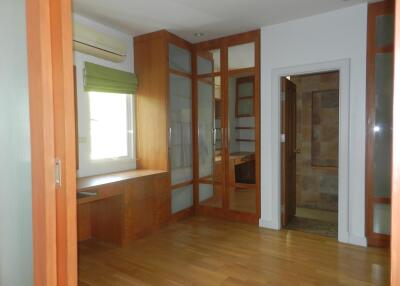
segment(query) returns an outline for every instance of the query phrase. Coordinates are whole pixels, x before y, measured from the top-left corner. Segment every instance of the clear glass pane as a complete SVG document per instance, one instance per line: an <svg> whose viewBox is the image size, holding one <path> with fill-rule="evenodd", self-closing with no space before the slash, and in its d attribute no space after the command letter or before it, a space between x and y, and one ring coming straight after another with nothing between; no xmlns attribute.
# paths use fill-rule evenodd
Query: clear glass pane
<svg viewBox="0 0 400 286"><path fill-rule="evenodd" d="M390 205L386 204L375 204L373 208L373 232L375 233L386 234L390 235L391 221L391 209Z"/></svg>
<svg viewBox="0 0 400 286"><path fill-rule="evenodd" d="M191 78L171 74L170 79L170 143L169 141L170 153L171 179L172 186L173 185L181 183L191 180L193 177L192 162L192 101Z"/></svg>
<svg viewBox="0 0 400 286"><path fill-rule="evenodd" d="M173 190L171 198L172 200L171 204L171 208L172 214L176 213L183 210L193 206L193 187L194 186L190 185L188 186Z"/></svg>
<svg viewBox="0 0 400 286"><path fill-rule="evenodd" d="M222 132L221 125L222 121L221 104L221 92L220 77L198 79L198 116L199 172L199 178L204 184L199 184L199 196L200 204L212 207L222 207L222 188L218 183L222 183L223 168L222 161Z"/></svg>
<svg viewBox="0 0 400 286"><path fill-rule="evenodd" d="M32 230L32 208L30 132L27 55L25 1L17 0L2 0L0 12L0 35L3 40L0 49L1 53L0 76L0 130L1 134L0 145L0 156L1 160L0 171L0 285L22 285L26 286L33 285Z"/></svg>
<svg viewBox="0 0 400 286"><path fill-rule="evenodd" d="M169 44L169 65L171 69L183 72L190 73L191 73L191 55L190 51L187 50L176 46L172 44Z"/></svg>
<svg viewBox="0 0 400 286"><path fill-rule="evenodd" d="M197 74L201 75L204 74L209 74L213 72L219 72L221 67L220 53L220 49L216 49L214 50L202 51L198 52L197 59Z"/></svg>
<svg viewBox="0 0 400 286"><path fill-rule="evenodd" d="M391 191L391 163L392 121L393 91L393 54L377 54L376 59L376 82L375 105L374 147L374 157L373 161L374 173L374 194L378 197L390 197Z"/></svg>
<svg viewBox="0 0 400 286"><path fill-rule="evenodd" d="M376 44L377 48L379 48L387 46L391 44L393 44L394 38L394 16L392 15L384 15L380 16L376 16Z"/></svg>
<svg viewBox="0 0 400 286"><path fill-rule="evenodd" d="M90 117L90 136L91 154L90 156L92 160L108 159L126 157L129 155L128 149L129 144L129 121L132 121L131 114L128 103L129 101L130 104L132 95L95 92L90 92L89 95Z"/></svg>
<svg viewBox="0 0 400 286"><path fill-rule="evenodd" d="M250 42L252 43L248 43L229 47L228 50L228 66L229 70L230 70L255 67L255 46L254 42Z"/></svg>
<svg viewBox="0 0 400 286"><path fill-rule="evenodd" d="M228 93L229 149L229 206L231 210L252 213L256 213L255 180L255 117L253 116L254 84L254 78L252 75L244 74L229 77Z"/></svg>
<svg viewBox="0 0 400 286"><path fill-rule="evenodd" d="M231 187L229 191L229 208L232 210L247 213L256 213L256 190L254 189L249 188Z"/></svg>

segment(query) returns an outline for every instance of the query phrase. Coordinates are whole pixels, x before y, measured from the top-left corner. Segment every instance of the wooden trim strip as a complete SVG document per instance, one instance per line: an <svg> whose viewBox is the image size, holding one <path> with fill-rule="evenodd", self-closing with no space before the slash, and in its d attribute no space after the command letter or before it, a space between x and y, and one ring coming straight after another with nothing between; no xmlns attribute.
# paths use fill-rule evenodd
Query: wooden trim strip
<svg viewBox="0 0 400 286"><path fill-rule="evenodd" d="M188 73L181 71L180 71L170 68L169 71L171 74L175 74L176 75L181 76L192 79L192 75Z"/></svg>
<svg viewBox="0 0 400 286"><path fill-rule="evenodd" d="M28 59L29 85L30 123L31 137L32 183L33 251L34 286L50 286L57 285L57 277L56 214L54 160L55 156L54 135L54 121L53 100L51 35L50 6L49 0L27 0L26 4Z"/></svg>
<svg viewBox="0 0 400 286"><path fill-rule="evenodd" d="M209 78L221 76L221 72L212 72L214 73L202 74L195 76L199 79Z"/></svg>
<svg viewBox="0 0 400 286"><path fill-rule="evenodd" d="M230 70L228 71L228 75L231 76L250 75L248 74L252 75L256 72L256 68L255 67L251 67L249 68L245 68Z"/></svg>
<svg viewBox="0 0 400 286"><path fill-rule="evenodd" d="M374 203L385 204L389 204L390 206L391 202L391 198L375 197L374 196L373 200Z"/></svg>
<svg viewBox="0 0 400 286"><path fill-rule="evenodd" d="M193 184L194 181L192 180L184 182L174 185L171 185L171 190L175 190L180 188L188 186Z"/></svg>
<svg viewBox="0 0 400 286"><path fill-rule="evenodd" d="M186 218L195 215L194 206L187 208L176 213L171 215L170 222L171 222L175 223L180 221Z"/></svg>

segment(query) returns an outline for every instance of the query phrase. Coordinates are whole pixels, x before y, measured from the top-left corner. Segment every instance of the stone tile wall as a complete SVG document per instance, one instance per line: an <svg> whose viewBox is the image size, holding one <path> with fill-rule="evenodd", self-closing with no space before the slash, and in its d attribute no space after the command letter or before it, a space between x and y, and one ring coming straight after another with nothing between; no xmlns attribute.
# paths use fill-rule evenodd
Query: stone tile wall
<svg viewBox="0 0 400 286"><path fill-rule="evenodd" d="M312 96L313 92L332 90L339 89L339 72L328 73L308 75L291 77L291 81L295 83L297 87L297 148L301 149L297 157L296 176L296 186L297 206L325 210L334 211L338 211L338 169L334 167L318 167L312 166ZM338 113L338 108L329 111L331 115L332 119L327 121L331 130L328 136L320 136L318 144L314 143L314 147L320 145L333 145L338 144L338 126L332 130L332 122L338 122L339 115L333 113ZM337 152L338 148L331 148L332 152L330 157L338 156ZM319 128L324 128L324 126L319 126Z"/></svg>

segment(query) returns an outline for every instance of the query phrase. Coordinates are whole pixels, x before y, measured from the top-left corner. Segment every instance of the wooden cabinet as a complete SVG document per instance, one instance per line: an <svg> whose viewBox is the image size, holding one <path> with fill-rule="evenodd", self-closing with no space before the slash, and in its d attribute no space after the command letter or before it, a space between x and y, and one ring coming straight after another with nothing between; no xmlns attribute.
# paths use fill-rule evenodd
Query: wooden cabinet
<svg viewBox="0 0 400 286"><path fill-rule="evenodd" d="M170 203L169 180L169 176L167 172L154 171L133 171L115 174L115 178L122 178L122 180L103 184L97 184L95 179L98 178L97 182L106 181L106 176L100 176L92 177L93 185L81 184L79 191L91 193L97 195L91 197L78 199L78 240L84 240L92 238L120 245L126 244L135 239L150 233L169 222L171 218ZM135 174L135 172L142 173L138 176L125 176L122 174ZM81 182L84 180L89 181L85 177Z"/></svg>
<svg viewBox="0 0 400 286"><path fill-rule="evenodd" d="M178 216L179 212L187 213L193 206L193 151L192 142L193 138L192 127L192 45L167 31L163 30L134 38L135 64L135 71L139 81L137 95L137 155L139 168L161 169L169 172L169 183L171 194L171 213Z"/></svg>
<svg viewBox="0 0 400 286"><path fill-rule="evenodd" d="M179 217L193 213L194 207L199 214L213 214L217 216L254 223L258 222L260 211L260 145L259 121L260 71L260 32L255 31L193 45L166 31L159 31L134 38L135 69L139 82L137 93L137 155L139 168L168 170L172 216Z"/></svg>

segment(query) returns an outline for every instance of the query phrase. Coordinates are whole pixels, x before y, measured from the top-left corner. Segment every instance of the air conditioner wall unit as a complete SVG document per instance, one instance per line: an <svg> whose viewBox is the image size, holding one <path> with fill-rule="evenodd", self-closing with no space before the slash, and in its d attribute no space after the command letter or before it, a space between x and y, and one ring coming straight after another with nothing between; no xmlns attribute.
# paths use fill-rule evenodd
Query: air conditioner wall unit
<svg viewBox="0 0 400 286"><path fill-rule="evenodd" d="M95 30L82 24L74 22L74 27L73 44L74 50L80 52L94 56L100 58L114 62L122 62L126 59L128 47L127 48L127 43L119 39L101 32Z"/></svg>

